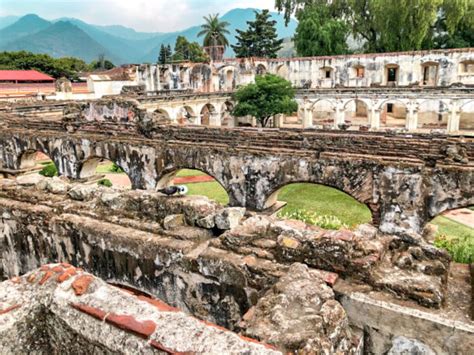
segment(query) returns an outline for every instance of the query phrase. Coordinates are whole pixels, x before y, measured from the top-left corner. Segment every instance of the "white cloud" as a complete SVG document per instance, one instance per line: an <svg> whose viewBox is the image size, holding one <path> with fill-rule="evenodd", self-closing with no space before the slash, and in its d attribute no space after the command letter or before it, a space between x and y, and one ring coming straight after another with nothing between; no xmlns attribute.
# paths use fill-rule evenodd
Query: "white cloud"
<svg viewBox="0 0 474 355"><path fill-rule="evenodd" d="M20 16L29 13L35 13L44 18L51 19L62 17L75 17L90 23L105 25L118 24L133 28L139 31L154 31L167 32L179 30L202 23L202 17L210 13L218 13L222 14L234 8L245 8L252 7L274 9L274 0L258 0L242 0L231 1L215 0L21 0L0 0L0 16L11 15Z"/></svg>

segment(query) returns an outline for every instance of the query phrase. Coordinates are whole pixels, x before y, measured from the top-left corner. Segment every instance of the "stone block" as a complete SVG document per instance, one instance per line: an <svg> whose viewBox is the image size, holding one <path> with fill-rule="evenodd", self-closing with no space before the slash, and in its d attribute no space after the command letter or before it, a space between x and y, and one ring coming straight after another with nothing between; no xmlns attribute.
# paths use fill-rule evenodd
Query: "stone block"
<svg viewBox="0 0 474 355"><path fill-rule="evenodd" d="M185 225L185 218L183 214L173 214L175 215L170 215L165 217L163 221L163 227L165 230L169 230L177 228Z"/></svg>
<svg viewBox="0 0 474 355"><path fill-rule="evenodd" d="M217 212L214 218L215 224L218 229L225 230L229 230L237 227L243 218L245 214L246 208L232 207L230 208L226 208L222 210Z"/></svg>

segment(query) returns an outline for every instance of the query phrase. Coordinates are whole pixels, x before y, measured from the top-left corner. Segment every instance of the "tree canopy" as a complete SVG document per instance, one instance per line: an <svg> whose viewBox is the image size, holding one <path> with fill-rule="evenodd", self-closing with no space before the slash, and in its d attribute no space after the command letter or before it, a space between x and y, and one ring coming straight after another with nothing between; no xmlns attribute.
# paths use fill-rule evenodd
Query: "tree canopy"
<svg viewBox="0 0 474 355"><path fill-rule="evenodd" d="M345 22L331 17L329 9L326 7L311 5L299 14L299 23L294 38L296 50L299 56L310 56L333 55L345 54L348 52L347 39L349 28Z"/></svg>
<svg viewBox="0 0 474 355"><path fill-rule="evenodd" d="M94 71L94 64L89 65L80 59L71 57L57 58L53 58L45 54L36 54L25 51L19 51L17 52L0 52L0 69L5 70L37 70L53 77L57 79L63 77L65 77L71 80L78 80L78 72Z"/></svg>
<svg viewBox="0 0 474 355"><path fill-rule="evenodd" d="M370 52L405 51L438 48L467 47L474 46L474 1L469 0L328 0L275 0L276 9L283 12L287 23L293 15L301 22L301 18L307 21L310 16L306 12L311 12L315 18L313 22L324 24L330 29L338 22L343 22L348 26L348 30L355 38L363 42L363 51ZM326 21L321 21L320 13L327 12ZM328 31L325 35L318 38L325 37L327 43L331 43L336 38L327 39ZM307 24L308 28L312 26Z"/></svg>
<svg viewBox="0 0 474 355"><path fill-rule="evenodd" d="M245 31L237 29L237 34L236 38L238 42L237 44L232 46L238 58L257 57L276 58L278 52L282 47L283 40L278 38L275 20L270 20L271 16L268 9L261 12L255 11L255 20L247 22L249 28Z"/></svg>
<svg viewBox="0 0 474 355"><path fill-rule="evenodd" d="M219 46L228 47L229 45L226 35L230 34L227 28L230 24L225 21L221 21L219 18L219 14L211 14L204 17L205 23L201 26L202 30L198 33L198 37L204 36L203 44L205 47L212 46Z"/></svg>
<svg viewBox="0 0 474 355"><path fill-rule="evenodd" d="M233 111L233 115L240 117L249 115L255 117L262 127L266 127L271 117L280 114L292 114L298 110L298 106L295 100L295 91L292 87L290 82L278 76L271 74L267 74L262 76L256 76L254 84L249 84L240 88L234 95L234 99L237 103Z"/></svg>
<svg viewBox="0 0 474 355"><path fill-rule="evenodd" d="M208 56L203 50L201 46L196 42L191 43L183 36L178 36L176 41L175 46L173 57L173 61L190 61L196 63L205 62L209 60Z"/></svg>
<svg viewBox="0 0 474 355"><path fill-rule="evenodd" d="M161 64L168 64L172 61L173 57L172 59L173 54L172 53L171 47L170 45L166 46L163 43L160 47L160 50L158 59L158 63Z"/></svg>

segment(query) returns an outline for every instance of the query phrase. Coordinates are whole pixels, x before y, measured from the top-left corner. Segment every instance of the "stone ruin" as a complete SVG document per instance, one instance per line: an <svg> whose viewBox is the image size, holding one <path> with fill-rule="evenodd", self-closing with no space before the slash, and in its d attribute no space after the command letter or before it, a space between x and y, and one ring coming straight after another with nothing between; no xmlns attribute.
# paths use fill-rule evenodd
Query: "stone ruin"
<svg viewBox="0 0 474 355"><path fill-rule="evenodd" d="M21 177L16 181L3 179L0 190L0 279L10 279L0 284L0 352L147 353L214 353L389 354L469 354L474 346L474 323L468 316L471 304L469 268L452 263L449 256L420 237L386 235L369 225L360 226L357 230L328 231L296 221L285 220L235 207L224 207L203 197L166 197L156 192L135 190L127 191L70 182L60 178L33 180Z"/></svg>

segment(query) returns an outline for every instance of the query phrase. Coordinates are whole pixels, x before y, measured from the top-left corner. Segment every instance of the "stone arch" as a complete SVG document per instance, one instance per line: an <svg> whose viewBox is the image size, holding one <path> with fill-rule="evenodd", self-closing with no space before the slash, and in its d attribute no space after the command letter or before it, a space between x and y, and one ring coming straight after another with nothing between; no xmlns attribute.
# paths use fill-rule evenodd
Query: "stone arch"
<svg viewBox="0 0 474 355"><path fill-rule="evenodd" d="M20 154L18 158L18 162L17 164L20 170L28 169L33 168L37 166L38 158L38 154L42 154L46 157L56 165L56 167L58 166L54 160L49 154L42 150L36 149L27 149Z"/></svg>
<svg viewBox="0 0 474 355"><path fill-rule="evenodd" d="M285 79L288 79L289 70L286 64L280 64L276 69L276 74L281 77Z"/></svg>
<svg viewBox="0 0 474 355"><path fill-rule="evenodd" d="M338 191L346 195L356 202L366 207L370 212L372 223L377 213L377 209L370 205L369 201L362 199L349 189L343 188L322 179L303 179L299 180L297 179L277 185L272 188L267 195L264 206L264 209L270 209L275 206L278 206L278 196L283 189L289 186L299 184L321 186L333 189Z"/></svg>
<svg viewBox="0 0 474 355"><path fill-rule="evenodd" d="M217 112L216 108L213 104L209 103L205 103L202 107L200 111L201 119L201 125L208 126L212 125L212 116L216 114Z"/></svg>
<svg viewBox="0 0 474 355"><path fill-rule="evenodd" d="M448 107L446 103L442 100L438 99L426 99L418 103L418 122L417 129L446 129L447 127L449 114L448 113Z"/></svg>
<svg viewBox="0 0 474 355"><path fill-rule="evenodd" d="M333 126L336 118L336 103L332 100L326 98L322 98L315 101L311 103L310 109L312 113L313 121L313 125L320 126Z"/></svg>
<svg viewBox="0 0 474 355"><path fill-rule="evenodd" d="M107 161L113 163L127 175L128 180L127 184L133 185L132 180L127 169L123 167L118 163L107 158L100 157L94 156L86 159L87 160L82 161L79 173L79 179L88 179L107 173L98 173L97 170L99 166L102 162ZM112 180L110 176L105 178ZM115 185L114 181L112 181L114 184Z"/></svg>
<svg viewBox="0 0 474 355"><path fill-rule="evenodd" d="M167 120L171 119L171 116L167 109L162 108L158 108L153 112L156 114L161 118L163 119L167 119Z"/></svg>
<svg viewBox="0 0 474 355"><path fill-rule="evenodd" d="M230 201L230 193L226 187L224 182L217 178L213 173L202 167L186 166L178 166L180 167L175 167L171 170L168 170L161 175L156 185L156 190L161 189L173 185L173 181L176 179L179 172L185 169L198 171L210 177L219 184L226 193Z"/></svg>
<svg viewBox="0 0 474 355"><path fill-rule="evenodd" d="M358 127L363 126L369 126L370 122L370 116L369 114L370 110L370 106L365 100L361 99L351 99L344 103L343 107L344 115L344 122L352 126Z"/></svg>
<svg viewBox="0 0 474 355"><path fill-rule="evenodd" d="M221 125L225 127L235 127L235 122L234 118L231 113L234 107L234 104L230 101L226 101L222 104L221 109L221 115L222 117L221 122L222 120Z"/></svg>
<svg viewBox="0 0 474 355"><path fill-rule="evenodd" d="M464 102L462 106L460 108L459 125L459 129L462 130L470 131L474 131L474 100L471 100Z"/></svg>
<svg viewBox="0 0 474 355"><path fill-rule="evenodd" d="M268 72L268 68L262 63L259 63L256 68L256 75L264 75Z"/></svg>
<svg viewBox="0 0 474 355"><path fill-rule="evenodd" d="M179 124L194 124L196 119L197 115L192 107L188 105L186 105L181 107L178 111L178 115L177 119Z"/></svg>
<svg viewBox="0 0 474 355"><path fill-rule="evenodd" d="M401 100L395 99L386 99L381 102L378 106L379 110L381 111L380 122L381 127L387 127L402 128L406 127L407 115L407 104Z"/></svg>

